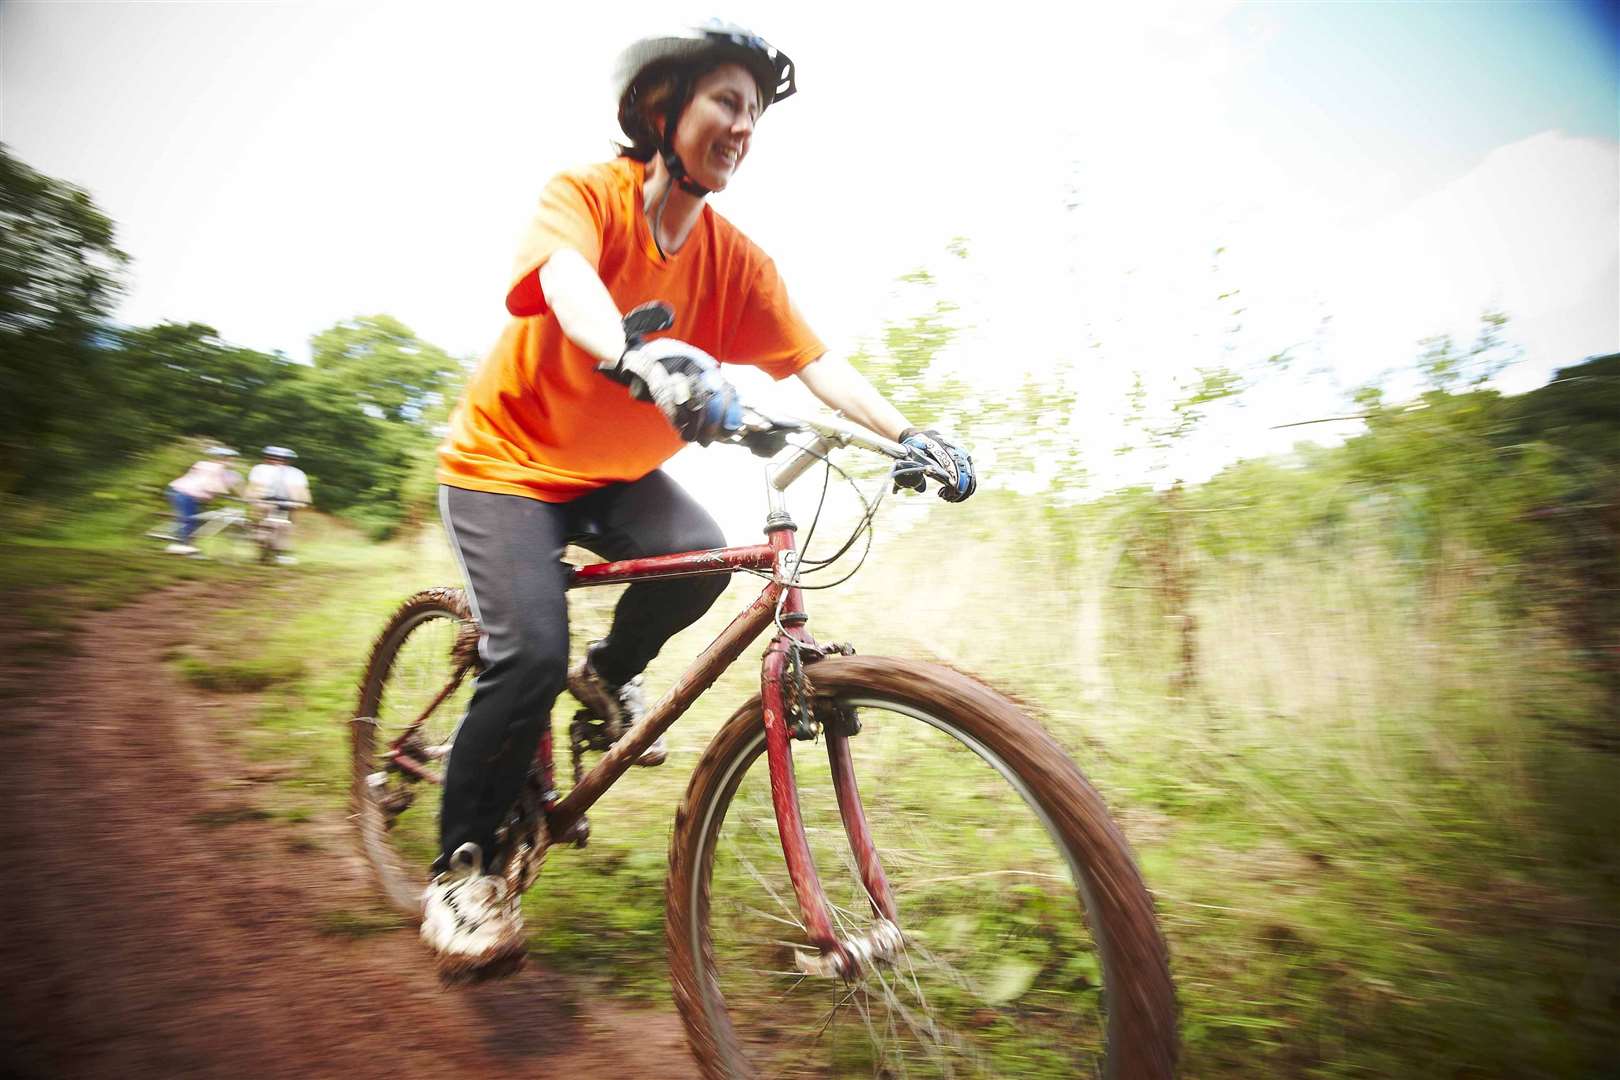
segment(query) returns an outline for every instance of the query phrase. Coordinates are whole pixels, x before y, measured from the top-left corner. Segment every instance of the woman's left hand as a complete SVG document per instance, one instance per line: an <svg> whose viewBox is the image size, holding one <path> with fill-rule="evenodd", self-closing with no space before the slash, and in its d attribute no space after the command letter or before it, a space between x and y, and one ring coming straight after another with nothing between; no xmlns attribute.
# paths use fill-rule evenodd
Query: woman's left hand
<svg viewBox="0 0 1620 1080"><path fill-rule="evenodd" d="M908 428L901 436L901 443L911 451L913 458L921 464L931 466L949 478L938 487L938 496L949 502L962 502L976 491L976 479L970 456L966 451L948 441L936 431ZM919 491L925 490L927 484L919 468L908 473L900 473L895 476L896 487L904 487Z"/></svg>

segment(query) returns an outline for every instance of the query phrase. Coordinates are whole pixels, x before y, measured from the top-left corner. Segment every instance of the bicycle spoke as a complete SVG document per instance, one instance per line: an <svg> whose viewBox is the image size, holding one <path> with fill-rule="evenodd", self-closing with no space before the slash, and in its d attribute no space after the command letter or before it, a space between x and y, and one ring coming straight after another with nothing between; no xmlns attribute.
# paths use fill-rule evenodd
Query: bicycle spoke
<svg viewBox="0 0 1620 1080"><path fill-rule="evenodd" d="M753 862L745 856L739 855L738 857L745 871L753 881L765 891L787 915L786 919L780 920L796 927L803 931L805 927L798 917L798 910L796 906L790 906L784 901L774 885L770 883Z"/></svg>
<svg viewBox="0 0 1620 1080"><path fill-rule="evenodd" d="M400 610L374 648L357 711L368 723L351 725L358 802L367 811L357 815L366 854L393 906L411 915L418 914L422 879L438 848L439 784L457 726L471 694L470 663L456 658L455 645L463 633L465 613L458 594L443 589L417 595Z"/></svg>
<svg viewBox="0 0 1620 1080"><path fill-rule="evenodd" d="M406 733L412 733L432 715L442 703L459 689L467 667L463 666L457 669L450 680L430 699L428 703L407 726ZM449 743L442 744L447 748Z"/></svg>
<svg viewBox="0 0 1620 1080"><path fill-rule="evenodd" d="M756 1008L773 1033L759 1071L787 1076L977 1078L1007 1075L1054 1077L1095 1072L1103 1043L1102 1020L1087 974L1095 969L1078 890L1062 850L1016 788L972 750L939 729L862 704L863 731L850 742L859 776L870 779L862 791L869 828L896 903L903 940L892 958L875 960L848 983L835 981L829 1003L805 1015L806 977L777 960L784 950L811 948L806 941L783 940L783 926L804 932L792 882L785 873L770 786L762 755L735 788L721 831L710 890L718 977L731 1013L750 1024ZM839 940L861 939L873 933L877 909L847 840L828 773L801 747L805 763L794 770L806 836L824 876L828 917ZM837 1023L845 1012L856 1018L853 1026Z"/></svg>

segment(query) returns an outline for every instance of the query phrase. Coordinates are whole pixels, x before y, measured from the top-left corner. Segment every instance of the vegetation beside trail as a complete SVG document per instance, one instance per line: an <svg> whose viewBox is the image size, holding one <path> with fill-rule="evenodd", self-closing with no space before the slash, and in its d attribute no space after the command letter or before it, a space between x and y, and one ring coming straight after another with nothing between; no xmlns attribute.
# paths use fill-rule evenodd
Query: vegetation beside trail
<svg viewBox="0 0 1620 1080"><path fill-rule="evenodd" d="M1601 468L1521 484L1521 464L1500 481L1527 493L1518 507L1488 483L1489 459L1449 497L1437 478L1488 444L1463 438L1483 400L1465 392L1391 419L1340 449L1233 467L1203 486L1129 492L1073 508L993 490L961 507L930 509L904 533L884 532L866 570L844 589L813 596L814 630L870 653L937 656L1020 694L1068 747L1123 821L1159 903L1174 955L1190 1075L1583 1075L1601 1067L1620 1034L1614 1003L1620 991L1620 850L1609 823L1620 819L1620 778L1603 656L1582 643L1597 617L1585 607L1606 564L1552 556L1601 542L1601 533L1575 538L1562 516L1613 504L1570 478L1607 482ZM369 643L395 606L418 587L455 582L457 572L436 528L378 544L339 522L306 519L297 568L235 569L172 559L142 547L93 496L68 518L83 523L62 580L95 567L128 596L181 574L234 587L172 661L180 678L252 704L235 717L245 754L279 778L274 810L291 818L341 813L348 783L345 725ZM740 663L672 732L672 762L661 770L635 771L594 810L591 848L554 852L528 904L537 961L599 982L603 991L659 1000L664 988L661 894L671 814L706 738L756 684L753 663ZM745 577L655 664L648 681L661 688L755 589ZM575 644L602 633L614 598L610 589L575 594ZM1408 438L1425 449L1429 472L1376 471L1384 453ZM390 926L378 908L334 915L331 934L356 935ZM1562 388L1490 404L1499 418L1532 416ZM1408 430L1418 420L1451 426L1459 458L1435 454L1444 433ZM1547 460L1600 452L1546 446Z"/></svg>
<svg viewBox="0 0 1620 1080"><path fill-rule="evenodd" d="M1134 845L1172 947L1190 1076L1583 1076L1613 1071L1620 1030L1620 590L1620 356L1574 364L1536 392L1507 398L1489 388L1501 355L1502 317L1487 316L1476 343L1426 342L1411 373L1422 389L1400 400L1372 385L1353 396L1361 431L1341 444L1235 464L1201 484L1159 483L1077 497L1085 473L1060 423L1023 433L1028 455L1057 469L1051 488L1076 501L1018 495L993 483L959 508L918 500L886 507L869 565L845 589L812 595L813 631L868 653L935 657L979 675L1031 705L1103 792ZM179 580L205 589L188 642L171 656L175 676L241 706L219 712L276 787L270 811L296 822L343 813L348 782L347 723L370 642L402 599L459 577L427 508L429 451L459 366L388 318L354 319L316 337L314 367L233 349L202 327L107 328L116 261L110 227L84 196L5 158L6 214L56 221L57 261L28 263L6 230L5 270L39 287L5 292L0 584L14 600L14 656L38 662L71 645L74 619ZM528 902L537 960L625 995L663 998L662 891L671 815L705 739L758 683L745 659L672 731L669 765L634 772L594 809L591 847L554 852ZM215 437L249 446L300 431L322 513L300 516L297 567L233 567L166 556L142 534L163 508L157 493ZM927 314L896 326L859 361L897 399L960 422L988 444L1016 409L930 375L930 358L951 341L950 305L937 299ZM1158 420L1141 423L1139 451L1172 447L1257 375L1210 368ZM741 576L704 621L675 640L647 676L663 688L755 589ZM574 596L575 646L605 629L615 595L599 589ZM381 909L333 913L325 933L356 938L396 925ZM1064 390L1047 388L1042 417L1062 416Z"/></svg>
<svg viewBox="0 0 1620 1080"><path fill-rule="evenodd" d="M467 363L418 338L403 323L387 315L357 315L311 336L311 364L233 345L204 323L121 326L111 319L129 260L115 245L113 224L81 189L35 172L0 145L0 420L0 499L56 503L101 488L127 461L189 435L228 442L249 456L268 444L292 445L315 482L316 502L381 535L421 514L431 497L431 452Z"/></svg>

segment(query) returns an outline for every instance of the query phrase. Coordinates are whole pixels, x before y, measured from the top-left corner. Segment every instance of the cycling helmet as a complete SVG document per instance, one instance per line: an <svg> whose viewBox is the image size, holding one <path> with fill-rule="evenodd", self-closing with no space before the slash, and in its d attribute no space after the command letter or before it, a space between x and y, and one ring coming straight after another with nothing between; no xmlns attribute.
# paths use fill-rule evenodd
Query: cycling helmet
<svg viewBox="0 0 1620 1080"><path fill-rule="evenodd" d="M701 198L711 191L692 180L674 149L674 133L697 75L717 65L734 61L752 73L760 91L761 110L796 93L795 67L792 60L744 27L712 18L701 25L670 34L640 39L622 51L613 69L620 127L635 145L655 145L675 182L684 190ZM671 78L675 83L661 135L636 108L641 97L655 86Z"/></svg>
<svg viewBox="0 0 1620 1080"><path fill-rule="evenodd" d="M219 458L230 458L239 457L238 452L229 447L221 445L210 446L206 451L207 456Z"/></svg>
<svg viewBox="0 0 1620 1080"><path fill-rule="evenodd" d="M287 461L296 460L298 455L293 450L279 446L272 445L264 447L263 456L267 458Z"/></svg>

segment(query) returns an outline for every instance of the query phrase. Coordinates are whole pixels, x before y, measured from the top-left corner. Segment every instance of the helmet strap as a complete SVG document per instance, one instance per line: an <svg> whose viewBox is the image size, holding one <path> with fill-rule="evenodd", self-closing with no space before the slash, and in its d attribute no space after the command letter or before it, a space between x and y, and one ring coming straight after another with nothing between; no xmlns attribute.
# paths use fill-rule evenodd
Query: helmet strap
<svg viewBox="0 0 1620 1080"><path fill-rule="evenodd" d="M659 237L662 218L672 185L666 185L660 196L651 216L651 231L655 246L658 248L659 254L667 258L668 254L662 247Z"/></svg>
<svg viewBox="0 0 1620 1080"><path fill-rule="evenodd" d="M660 151L663 160L672 182L672 186L678 186L685 192L699 198L703 198L712 193L712 191L693 180L688 173L681 159L671 146Z"/></svg>
<svg viewBox="0 0 1620 1080"><path fill-rule="evenodd" d="M666 118L660 142L659 152L670 175L671 181L687 193L701 199L713 192L693 180L675 149L675 134L692 88L692 78L683 74L677 83Z"/></svg>

